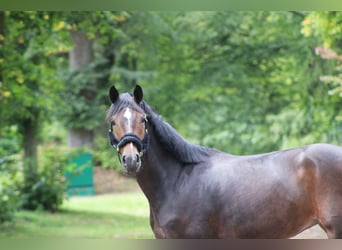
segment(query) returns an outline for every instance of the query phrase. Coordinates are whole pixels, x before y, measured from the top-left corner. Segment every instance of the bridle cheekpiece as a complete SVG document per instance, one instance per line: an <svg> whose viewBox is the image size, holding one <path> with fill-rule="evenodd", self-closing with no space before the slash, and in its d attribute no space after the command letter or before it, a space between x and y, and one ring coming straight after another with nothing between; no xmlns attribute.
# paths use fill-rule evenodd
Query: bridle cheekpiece
<svg viewBox="0 0 342 250"><path fill-rule="evenodd" d="M146 151L147 151L149 144L149 137L148 133L147 126L146 127L148 120L146 114L144 118L145 131L143 140L140 139L136 134L130 133L126 134L123 136L118 140L114 135L113 131L113 127L115 126L114 122L111 122L111 123L108 135L111 146L115 148L117 151L119 155L119 160L120 158L120 148L124 146L129 143L133 143L137 147L139 154L141 158Z"/></svg>

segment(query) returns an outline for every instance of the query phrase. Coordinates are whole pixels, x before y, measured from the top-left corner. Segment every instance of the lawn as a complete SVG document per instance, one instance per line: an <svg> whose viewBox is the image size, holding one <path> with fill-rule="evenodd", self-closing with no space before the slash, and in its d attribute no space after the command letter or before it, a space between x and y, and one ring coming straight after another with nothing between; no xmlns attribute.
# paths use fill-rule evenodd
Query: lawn
<svg viewBox="0 0 342 250"><path fill-rule="evenodd" d="M51 213L40 211L31 212L29 211L20 211L16 213L14 223L0 226L0 238L38 238L42 237L63 238L99 238L110 239L114 238L130 239L153 238L153 234L150 228L149 221L149 212L147 200L140 191L132 193L125 193L87 197L77 197L71 198L64 203L62 211L55 213Z"/></svg>

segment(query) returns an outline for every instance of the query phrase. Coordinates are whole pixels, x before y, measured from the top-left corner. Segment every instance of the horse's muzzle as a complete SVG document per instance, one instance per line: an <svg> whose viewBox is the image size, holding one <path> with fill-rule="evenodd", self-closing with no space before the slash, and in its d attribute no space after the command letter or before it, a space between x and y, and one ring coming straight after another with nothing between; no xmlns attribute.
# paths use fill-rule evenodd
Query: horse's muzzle
<svg viewBox="0 0 342 250"><path fill-rule="evenodd" d="M129 175L135 176L139 171L141 166L141 160L139 155L137 154L127 154L122 156L122 165L125 171L124 172Z"/></svg>

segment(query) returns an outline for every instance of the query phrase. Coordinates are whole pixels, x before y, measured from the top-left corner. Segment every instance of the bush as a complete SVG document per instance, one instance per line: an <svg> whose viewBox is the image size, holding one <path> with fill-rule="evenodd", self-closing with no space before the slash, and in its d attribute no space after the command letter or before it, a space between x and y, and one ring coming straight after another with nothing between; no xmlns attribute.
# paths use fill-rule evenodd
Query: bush
<svg viewBox="0 0 342 250"><path fill-rule="evenodd" d="M68 168L68 170L74 166L69 164L71 158L77 153L76 151L72 152L69 150L56 147L52 148L45 148L42 153L39 159L39 164L38 179L31 182L33 183L25 183L22 190L24 199L23 207L24 209L35 210L37 209L46 210L53 212L58 210L62 204L65 197L65 195L67 184L64 173Z"/></svg>
<svg viewBox="0 0 342 250"><path fill-rule="evenodd" d="M18 128L15 126L9 126L1 129L0 138L1 138L0 143L0 158L5 160L6 156L16 154L20 152L20 145L19 141Z"/></svg>
<svg viewBox="0 0 342 250"><path fill-rule="evenodd" d="M11 221L13 219L13 215L16 210L20 208L22 200L20 194L20 185L22 182L23 177L22 174L22 165L20 164L19 155L12 155L0 159L0 170L1 174L0 177L0 223L3 223L7 221Z"/></svg>

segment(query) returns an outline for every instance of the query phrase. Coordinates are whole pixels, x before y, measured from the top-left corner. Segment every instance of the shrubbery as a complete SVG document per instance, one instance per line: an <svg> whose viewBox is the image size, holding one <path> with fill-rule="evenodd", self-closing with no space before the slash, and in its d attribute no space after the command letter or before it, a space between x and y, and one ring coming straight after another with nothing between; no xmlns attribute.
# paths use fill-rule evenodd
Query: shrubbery
<svg viewBox="0 0 342 250"><path fill-rule="evenodd" d="M52 148L48 148L43 150L39 159L39 163L38 180L36 180L32 183L27 183L22 187L23 203L22 208L32 210L41 209L51 211L53 212L59 209L63 202L67 185L64 173L68 169L70 172L73 166L69 164L71 158L75 156L78 152L74 152L56 147Z"/></svg>
<svg viewBox="0 0 342 250"><path fill-rule="evenodd" d="M25 183L23 173L23 164L20 154L13 155L0 158L0 223L12 220L15 211L21 208L33 210L39 209L51 211L53 212L59 209L62 204L65 197L67 182L65 178L65 171L73 173L74 166L69 163L72 158L81 153L80 150L72 151L58 147L51 148L44 148L40 154L39 161L38 177L30 183Z"/></svg>
<svg viewBox="0 0 342 250"><path fill-rule="evenodd" d="M22 200L20 194L20 186L22 182L23 178L22 173L22 165L20 164L19 155L12 155L10 156L4 157L0 159L0 170L1 174L0 177L0 223L12 220L15 211L20 208Z"/></svg>
<svg viewBox="0 0 342 250"><path fill-rule="evenodd" d="M20 149L18 130L16 126L10 126L1 128L0 141L0 207L0 223L12 220L14 212L21 206L20 187L23 180L21 158L19 153Z"/></svg>

